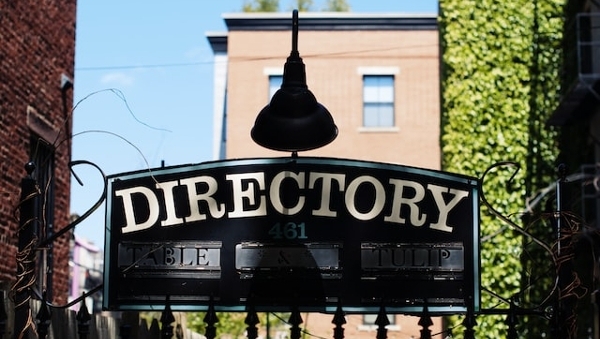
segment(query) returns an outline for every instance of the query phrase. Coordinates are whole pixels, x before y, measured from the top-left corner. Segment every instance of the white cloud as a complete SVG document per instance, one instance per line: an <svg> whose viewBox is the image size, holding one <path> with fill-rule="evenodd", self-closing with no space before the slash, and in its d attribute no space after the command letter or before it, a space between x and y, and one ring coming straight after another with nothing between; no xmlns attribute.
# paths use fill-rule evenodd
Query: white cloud
<svg viewBox="0 0 600 339"><path fill-rule="evenodd" d="M195 61L207 59L207 55L208 56L212 59L213 55L212 50L203 47L197 46L190 49L186 52L184 54L185 59L188 60Z"/></svg>
<svg viewBox="0 0 600 339"><path fill-rule="evenodd" d="M134 81L133 77L121 72L112 72L114 73L109 73L102 76L101 81L102 84L107 84L121 86L127 86L132 85Z"/></svg>

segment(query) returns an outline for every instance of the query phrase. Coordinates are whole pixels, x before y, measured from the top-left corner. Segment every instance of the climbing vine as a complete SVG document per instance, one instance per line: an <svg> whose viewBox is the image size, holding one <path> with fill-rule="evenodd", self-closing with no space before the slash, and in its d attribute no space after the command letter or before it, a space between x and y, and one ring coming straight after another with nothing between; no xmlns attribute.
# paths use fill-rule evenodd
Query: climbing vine
<svg viewBox="0 0 600 339"><path fill-rule="evenodd" d="M442 46L442 131L441 142L443 154L442 165L445 171L480 177L486 168L500 161L512 161L518 163L521 169L509 183L515 169L498 170L485 181L482 188L498 211L511 217L519 225L528 219L522 219L526 204L526 198L555 179L554 163L557 152L555 133L544 124L558 103L561 34L563 25L562 14L563 0L516 0L508 1L486 0L440 0L440 38ZM482 308L508 307L505 302L514 298L533 280L523 278L532 274L531 263L527 261L529 248L522 246L528 241L482 209L481 214L481 286L494 293L482 292ZM496 316L477 317L477 332L481 338L505 338L508 332L504 317ZM456 327L453 337L462 337L459 317L452 317L449 327Z"/></svg>

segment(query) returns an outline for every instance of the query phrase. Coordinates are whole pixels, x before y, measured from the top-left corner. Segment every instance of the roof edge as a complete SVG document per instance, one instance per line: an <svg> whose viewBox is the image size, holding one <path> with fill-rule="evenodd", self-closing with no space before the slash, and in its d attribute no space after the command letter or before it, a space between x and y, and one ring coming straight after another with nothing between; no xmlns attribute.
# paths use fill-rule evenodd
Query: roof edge
<svg viewBox="0 0 600 339"><path fill-rule="evenodd" d="M437 14L433 13L424 14L406 13L363 13L341 12L300 12L298 22L300 30L438 30ZM272 13L224 13L222 16L228 29L232 31L273 30L284 30L288 31L292 29L292 15L284 12L274 12Z"/></svg>
<svg viewBox="0 0 600 339"><path fill-rule="evenodd" d="M226 32L206 32L205 35L214 53L227 53L227 49L228 33Z"/></svg>

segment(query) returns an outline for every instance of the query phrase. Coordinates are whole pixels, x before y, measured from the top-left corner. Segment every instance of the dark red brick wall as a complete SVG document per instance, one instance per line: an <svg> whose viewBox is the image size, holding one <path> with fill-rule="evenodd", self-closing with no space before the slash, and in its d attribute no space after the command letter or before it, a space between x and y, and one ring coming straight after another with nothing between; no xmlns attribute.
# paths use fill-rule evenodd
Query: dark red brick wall
<svg viewBox="0 0 600 339"><path fill-rule="evenodd" d="M55 144L55 189L54 224L55 232L69 223L69 206L70 174L67 164L70 159L70 142L60 142L70 135L72 98L72 89L61 89L61 74L73 78L74 69L76 0L0 0L0 286L15 282L16 264L18 214L13 212L18 209L20 194L20 181L25 175L24 164L29 160L31 135L36 134ZM54 243L54 271L52 291L54 302L66 302L68 289L68 271L69 237L65 236Z"/></svg>

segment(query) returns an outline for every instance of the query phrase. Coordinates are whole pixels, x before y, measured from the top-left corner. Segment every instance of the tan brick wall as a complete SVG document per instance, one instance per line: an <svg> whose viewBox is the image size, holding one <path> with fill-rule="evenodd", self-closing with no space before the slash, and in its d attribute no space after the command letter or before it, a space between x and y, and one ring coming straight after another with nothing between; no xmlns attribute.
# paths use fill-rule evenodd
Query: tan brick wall
<svg viewBox="0 0 600 339"><path fill-rule="evenodd" d="M20 181L25 175L24 164L29 161L30 138L36 126L27 118L29 113L34 112L43 118L44 123L51 133L61 131L60 140L64 140L70 133L71 120L64 114L60 78L63 73L72 77L74 62L76 0L58 1L54 0L42 1L25 0L21 1L0 0L0 196L0 271L0 282L6 285L14 281L16 272L17 228L18 222L13 211L18 208L20 196ZM70 175L67 164L70 159L70 142L64 142L56 146L55 197L55 231L69 222L69 203ZM67 235L54 244L54 279L53 294L56 302L65 302L67 298L69 240ZM67 112L71 109L72 91L66 91Z"/></svg>
<svg viewBox="0 0 600 339"><path fill-rule="evenodd" d="M434 31L304 31L300 28L298 49L306 67L308 87L316 97L331 113L339 129L338 138L332 143L320 149L299 154L388 162L435 169L440 168L439 128L440 124L439 89L439 52L438 33ZM265 68L282 68L291 49L291 33L283 31L230 31L228 39L229 66L228 70L227 133L227 158L263 156L288 156L281 152L273 152L256 145L250 137L250 132L257 114L268 102L268 77L265 73ZM362 131L362 75L358 73L359 67L394 67L398 69L395 79L395 115L397 131Z"/></svg>

